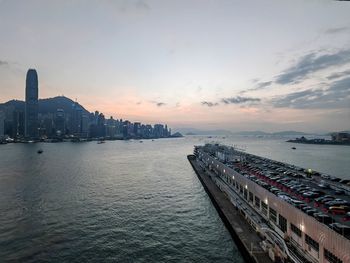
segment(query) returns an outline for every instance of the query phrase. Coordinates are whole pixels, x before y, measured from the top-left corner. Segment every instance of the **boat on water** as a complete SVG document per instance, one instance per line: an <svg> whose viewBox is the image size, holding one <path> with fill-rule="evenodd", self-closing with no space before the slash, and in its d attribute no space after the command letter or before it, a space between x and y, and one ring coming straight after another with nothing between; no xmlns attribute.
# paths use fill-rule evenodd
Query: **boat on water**
<svg viewBox="0 0 350 263"><path fill-rule="evenodd" d="M105 141L98 141L97 144L101 144L105 143Z"/></svg>
<svg viewBox="0 0 350 263"><path fill-rule="evenodd" d="M43 151L44 150L40 149L36 152L39 154L43 153Z"/></svg>
<svg viewBox="0 0 350 263"><path fill-rule="evenodd" d="M295 147L290 148L294 150L297 148Z"/></svg>

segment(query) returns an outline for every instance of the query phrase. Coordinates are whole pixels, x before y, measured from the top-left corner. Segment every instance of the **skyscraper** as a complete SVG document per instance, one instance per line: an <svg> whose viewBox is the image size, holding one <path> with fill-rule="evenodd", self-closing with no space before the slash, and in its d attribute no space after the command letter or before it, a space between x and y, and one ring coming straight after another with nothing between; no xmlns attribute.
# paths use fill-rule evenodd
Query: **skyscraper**
<svg viewBox="0 0 350 263"><path fill-rule="evenodd" d="M58 136L62 136L66 134L65 119L65 113L63 109L57 109L56 114L55 121L55 125L56 135Z"/></svg>
<svg viewBox="0 0 350 263"><path fill-rule="evenodd" d="M0 112L0 139L2 139L4 137L5 133L5 112L1 111Z"/></svg>
<svg viewBox="0 0 350 263"><path fill-rule="evenodd" d="M26 80L25 101L25 136L28 138L37 138L38 136L38 78L37 73L35 69L29 69L26 76Z"/></svg>

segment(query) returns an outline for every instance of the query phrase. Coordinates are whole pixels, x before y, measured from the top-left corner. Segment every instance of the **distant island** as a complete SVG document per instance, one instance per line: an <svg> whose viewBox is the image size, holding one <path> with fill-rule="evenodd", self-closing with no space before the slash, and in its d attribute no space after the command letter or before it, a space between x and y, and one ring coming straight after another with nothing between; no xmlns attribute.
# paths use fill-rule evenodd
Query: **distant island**
<svg viewBox="0 0 350 263"><path fill-rule="evenodd" d="M337 133L333 133L331 134L332 138L331 140L315 138L311 139L308 139L303 136L302 137L286 141L288 142L306 144L319 144L338 145L350 145L350 133L343 132L339 132Z"/></svg>
<svg viewBox="0 0 350 263"><path fill-rule="evenodd" d="M171 137L174 138L180 138L184 136L179 132L175 132L177 133L172 134Z"/></svg>
<svg viewBox="0 0 350 263"><path fill-rule="evenodd" d="M241 136L257 136L259 137L264 136L268 137L275 136L302 136L309 135L309 133L302 132L298 131L283 131L275 132L253 131L240 131L236 132L227 130L219 130L221 129L213 130L203 130L192 128L177 128L176 131L180 132L188 136L200 135L211 136L232 136L236 135Z"/></svg>

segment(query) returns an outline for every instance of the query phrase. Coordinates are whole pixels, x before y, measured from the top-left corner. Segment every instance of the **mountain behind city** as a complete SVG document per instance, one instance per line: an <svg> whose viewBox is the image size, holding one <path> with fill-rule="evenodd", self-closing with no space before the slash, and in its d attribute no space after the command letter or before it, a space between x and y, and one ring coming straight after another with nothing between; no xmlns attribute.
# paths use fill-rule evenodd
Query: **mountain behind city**
<svg viewBox="0 0 350 263"><path fill-rule="evenodd" d="M57 111L57 109L61 109L65 111L63 112L69 113L73 113L74 107L72 106L76 106L80 107L84 114L89 114L89 110L88 112L80 103L75 102L69 98L64 96L57 96L57 97L41 99L38 100L38 113L41 114L55 114ZM24 111L25 107L25 102L20 100L11 100L0 104L0 110L1 110L5 111L7 107L8 108L19 111Z"/></svg>

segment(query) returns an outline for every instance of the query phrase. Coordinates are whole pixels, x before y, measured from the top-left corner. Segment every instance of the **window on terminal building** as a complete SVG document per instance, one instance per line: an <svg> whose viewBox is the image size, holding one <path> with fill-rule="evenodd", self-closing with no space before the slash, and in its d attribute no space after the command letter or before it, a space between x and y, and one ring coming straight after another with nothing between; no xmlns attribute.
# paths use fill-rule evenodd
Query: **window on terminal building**
<svg viewBox="0 0 350 263"><path fill-rule="evenodd" d="M302 236L302 232L298 227L291 223L290 225L291 227L291 231L300 237Z"/></svg>
<svg viewBox="0 0 350 263"><path fill-rule="evenodd" d="M326 249L324 249L324 256L327 261L331 263L343 263L343 261L341 260L329 251Z"/></svg>
<svg viewBox="0 0 350 263"><path fill-rule="evenodd" d="M305 235L305 240L306 244L310 245L314 250L319 251L319 245L317 241L316 241L306 234Z"/></svg>
<svg viewBox="0 0 350 263"><path fill-rule="evenodd" d="M245 188L244 190L244 197L247 201L248 199L248 192Z"/></svg>
<svg viewBox="0 0 350 263"><path fill-rule="evenodd" d="M253 193L249 191L249 202L252 203L253 203Z"/></svg>
<svg viewBox="0 0 350 263"><path fill-rule="evenodd" d="M278 225L281 230L285 233L287 232L287 219L283 217L283 216L279 214L279 223Z"/></svg>
<svg viewBox="0 0 350 263"><path fill-rule="evenodd" d="M268 213L268 208L267 204L266 204L263 202L261 202L262 212L266 217Z"/></svg>
<svg viewBox="0 0 350 263"><path fill-rule="evenodd" d="M255 196L255 207L257 207L260 211L260 202L261 202L259 197Z"/></svg>
<svg viewBox="0 0 350 263"><path fill-rule="evenodd" d="M275 223L277 223L277 215L276 210L275 210L270 207L269 210L269 219Z"/></svg>

